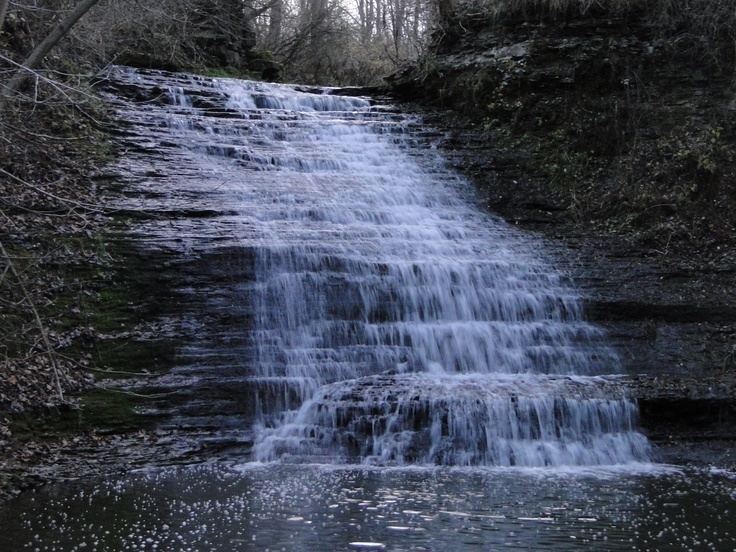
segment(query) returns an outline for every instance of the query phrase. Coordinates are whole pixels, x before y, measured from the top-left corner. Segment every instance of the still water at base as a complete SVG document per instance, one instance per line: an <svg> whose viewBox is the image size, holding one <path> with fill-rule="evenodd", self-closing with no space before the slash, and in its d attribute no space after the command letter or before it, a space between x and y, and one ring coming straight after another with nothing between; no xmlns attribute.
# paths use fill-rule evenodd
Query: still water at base
<svg viewBox="0 0 736 552"><path fill-rule="evenodd" d="M248 464L237 468L203 467L140 473L121 480L52 487L25 495L0 512L0 550L123 550L210 551L270 550L474 550L478 549L565 550L735 550L736 544L735 514L736 478L730 473L672 470L644 465L636 467L552 472L514 469L478 469L424 468L382 469L328 466Z"/></svg>

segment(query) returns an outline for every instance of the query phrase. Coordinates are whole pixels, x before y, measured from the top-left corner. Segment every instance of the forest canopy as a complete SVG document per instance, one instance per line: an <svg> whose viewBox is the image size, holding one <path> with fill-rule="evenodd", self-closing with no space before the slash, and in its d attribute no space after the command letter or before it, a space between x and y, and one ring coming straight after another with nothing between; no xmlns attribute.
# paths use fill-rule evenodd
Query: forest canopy
<svg viewBox="0 0 736 552"><path fill-rule="evenodd" d="M0 0L0 64L8 75L50 37L58 39L33 62L63 74L79 74L114 63L137 66L320 84L377 84L403 62L418 59L425 50L434 32L462 31L477 22L516 14L527 22L584 12L618 16L626 12L646 14L654 29L666 30L668 34L692 34L700 41L730 42L730 55L736 28L736 13L731 0L475 0L159 0L155 2L139 0Z"/></svg>
<svg viewBox="0 0 736 552"><path fill-rule="evenodd" d="M143 0L30 0L23 3L0 0L0 49L8 51L16 63L21 63L33 48L76 10L83 8L85 13L72 25L52 53L53 59L47 66L60 72L77 73L114 63L138 66L254 76L312 83L337 84L375 84L404 60L416 59L427 41L428 30L437 22L436 0L161 0L154 3Z"/></svg>

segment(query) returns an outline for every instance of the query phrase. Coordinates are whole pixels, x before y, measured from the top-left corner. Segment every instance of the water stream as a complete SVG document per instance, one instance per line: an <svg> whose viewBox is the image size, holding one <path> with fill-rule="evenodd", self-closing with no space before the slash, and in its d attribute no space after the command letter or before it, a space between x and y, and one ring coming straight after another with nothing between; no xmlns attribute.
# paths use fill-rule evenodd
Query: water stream
<svg viewBox="0 0 736 552"><path fill-rule="evenodd" d="M374 106L367 99L335 96L329 90L303 91L292 87L235 81L209 81L196 88L168 87L172 107L162 107L159 114L172 139L210 163L236 164L241 168L231 206L249 230L240 236L255 252L255 277L249 289L254 305L255 374L265 387L281 389L286 400L277 405L263 400L254 457L259 460L308 457L386 464L513 465L525 466L611 464L648 460L647 441L636 430L636 406L622 395L598 393L595 375L616 373L620 367L598 329L583 321L580 298L562 276L547 263L541 245L476 207L468 184L446 167L417 119ZM202 89L222 102L233 117L215 118L198 106ZM392 375L377 381L369 378L380 374Z"/></svg>
<svg viewBox="0 0 736 552"><path fill-rule="evenodd" d="M637 408L622 391L600 390L600 376L620 372L618 360L599 329L584 321L580 298L570 283L547 262L543 245L478 207L469 184L446 166L432 144L438 137L416 118L362 98L335 95L331 89L312 89L233 80L191 79L184 83L122 71L115 77L140 89L156 86L162 101L123 107L123 118L143 126L143 135L173 150L161 162L177 166L158 171L168 174L186 169L196 189L223 188L230 219L224 228L252 258L252 277L241 283L240 309L252 309L252 327L242 329L251 351L240 359L254 388L256 440L253 455L256 460L355 462L385 465L422 464L527 466L604 465L647 461L647 440L636 430Z"/></svg>
<svg viewBox="0 0 736 552"><path fill-rule="evenodd" d="M692 480L681 472L652 467L650 445L637 427L637 408L612 376L623 369L601 330L585 321L581 299L570 280L554 269L554 256L540 239L522 233L478 206L471 186L447 166L434 145L440 136L417 118L367 98L339 96L332 90L117 69L111 96L133 147L118 167L139 189L126 200L149 211L179 209L199 213L176 221L146 221L137 230L149 243L193 258L218 251L220 280L200 291L206 311L228 314L225 334L202 322L193 341L179 353L184 362L158 382L172 389L228 388L227 404L247 404L247 415L225 417L228 407L200 392L175 414L178 425L188 409L208 409L207 426L252 438L253 448L236 469L175 471L131 476L116 482L43 492L71 517L62 519L47 508L25 502L6 536L32 534L40 550L56 550L83 541L94 549L238 550L275 548L301 550L385 547L400 549L483 546L568 550L574 544L611 550L675 542L713 546L735 542L726 528L733 496L732 479L697 475L712 490L694 494ZM667 494L676 513L689 520L706 503L713 516L699 522L705 534L686 538L659 509ZM95 521L88 517L93 505L108 513Z"/></svg>

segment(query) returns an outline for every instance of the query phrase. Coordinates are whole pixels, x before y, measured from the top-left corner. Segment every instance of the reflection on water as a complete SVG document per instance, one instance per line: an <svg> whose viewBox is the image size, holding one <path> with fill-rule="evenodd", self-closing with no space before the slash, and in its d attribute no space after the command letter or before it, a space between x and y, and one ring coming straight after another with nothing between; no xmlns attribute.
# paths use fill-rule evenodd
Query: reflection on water
<svg viewBox="0 0 736 552"><path fill-rule="evenodd" d="M168 551L233 550L339 550L380 548L391 550L519 549L524 550L735 550L736 532L733 525L736 494L736 478L727 474L669 471L642 466L637 470L559 472L491 469L372 469L339 467L250 464L234 470L210 467L160 471L130 476L123 480L54 487L25 495L0 512L0 550L164 550Z"/></svg>

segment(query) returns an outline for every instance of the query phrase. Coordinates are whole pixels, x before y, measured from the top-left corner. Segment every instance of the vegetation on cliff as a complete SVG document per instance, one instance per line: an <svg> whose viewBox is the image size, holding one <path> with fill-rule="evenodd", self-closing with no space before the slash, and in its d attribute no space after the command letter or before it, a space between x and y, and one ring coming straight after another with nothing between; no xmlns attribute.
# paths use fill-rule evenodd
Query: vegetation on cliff
<svg viewBox="0 0 736 552"><path fill-rule="evenodd" d="M104 196L90 179L91 172L109 157L111 150L102 130L106 114L88 85L77 78L59 78L39 71L36 80L17 97L4 97L0 118L0 450L9 434L7 416L29 410L56 408L67 404L70 393L77 392L89 382L89 353L70 352L69 347L85 333L84 311L78 306L85 298L91 301L94 291L90 279L106 261L97 234L106 222ZM0 55L4 60L6 83L21 74L11 60L24 52L15 40L23 33L14 26L19 22L12 12L0 37Z"/></svg>
<svg viewBox="0 0 736 552"><path fill-rule="evenodd" d="M733 241L736 200L736 127L733 121L736 12L727 0L652 1L636 0L609 2L590 0L501 0L494 2L459 2L420 64L393 77L393 87L407 98L423 97L439 107L450 108L481 123L475 127L499 148L499 171L518 183L507 187L504 180L485 179L492 207L500 210L525 203L538 205L540 212L562 212L567 219L635 237L664 253L677 244L692 243L713 250Z"/></svg>

